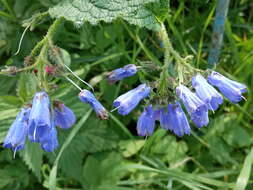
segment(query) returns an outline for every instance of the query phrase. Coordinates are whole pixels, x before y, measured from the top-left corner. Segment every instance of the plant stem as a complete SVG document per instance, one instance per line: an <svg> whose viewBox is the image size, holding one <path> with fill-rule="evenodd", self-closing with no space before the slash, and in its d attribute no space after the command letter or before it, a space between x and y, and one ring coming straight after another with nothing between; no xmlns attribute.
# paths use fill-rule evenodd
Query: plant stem
<svg viewBox="0 0 253 190"><path fill-rule="evenodd" d="M63 18L58 18L60 19L56 19L53 24L52 24L48 30L48 31L45 37L38 43L37 44L33 49L31 52L30 56L31 58L35 58L38 53L45 44L49 42L48 41L49 39L53 39L53 38L55 35L58 29L61 25L64 20Z"/></svg>
<svg viewBox="0 0 253 190"><path fill-rule="evenodd" d="M172 58L171 56L174 51L174 50L170 41L165 27L163 23L162 22L161 32L160 30L159 34L161 37L161 39L164 44L164 64L162 68L162 71L160 76L160 80L158 86L158 92L161 96L165 96L167 92L168 83L169 71L168 73L169 68L169 64L171 63Z"/></svg>

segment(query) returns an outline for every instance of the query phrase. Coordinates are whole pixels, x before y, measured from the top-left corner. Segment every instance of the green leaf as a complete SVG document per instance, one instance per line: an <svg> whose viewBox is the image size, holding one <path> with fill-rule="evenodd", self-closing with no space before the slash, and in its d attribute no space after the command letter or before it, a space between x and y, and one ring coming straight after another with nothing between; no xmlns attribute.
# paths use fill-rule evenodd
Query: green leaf
<svg viewBox="0 0 253 190"><path fill-rule="evenodd" d="M13 182L13 178L12 180L11 176L9 176L5 170L0 170L0 176L1 174L0 183L0 187L1 189L5 187L7 185Z"/></svg>
<svg viewBox="0 0 253 190"><path fill-rule="evenodd" d="M158 157L162 158L163 161L167 161L169 163L175 163L182 160L185 156L185 155L188 150L188 148L187 144L183 141L177 141L175 137L174 136L170 136L163 131L165 130L158 130L156 133L155 138L153 139L149 139L155 143L151 145L151 150L152 156Z"/></svg>
<svg viewBox="0 0 253 190"><path fill-rule="evenodd" d="M23 102L26 102L30 100L33 96L36 91L37 87L37 80L34 74L28 73L22 73L20 76L19 83L18 81L17 93L20 98Z"/></svg>
<svg viewBox="0 0 253 190"><path fill-rule="evenodd" d="M122 176L123 173L126 173L126 171L118 171L117 168L122 166L122 161L123 161L119 153L111 152L113 153L99 153L88 157L85 163L83 173L85 189L96 190L99 188L97 187L102 187L105 185L112 185L116 186L117 182Z"/></svg>
<svg viewBox="0 0 253 190"><path fill-rule="evenodd" d="M84 147L82 141L82 137L79 135L74 138L66 149L63 153L59 162L58 166L65 174L65 175L70 177L80 182L82 182L82 167L83 157L85 153L84 151ZM63 132L62 130L61 133Z"/></svg>
<svg viewBox="0 0 253 190"><path fill-rule="evenodd" d="M213 137L213 138L209 140L210 146L210 153L216 160L222 164L232 163L234 162L230 155L231 148L220 138L218 137Z"/></svg>
<svg viewBox="0 0 253 190"><path fill-rule="evenodd" d="M253 141L251 137L247 131L243 128L237 125L233 125L233 123L230 127L230 129L225 133L223 137L226 142L230 145L234 147L238 148L250 145L252 142Z"/></svg>
<svg viewBox="0 0 253 190"><path fill-rule="evenodd" d="M92 117L87 124L86 128L83 130L81 134L79 134L82 140L82 145L84 148L86 152L91 153L99 152L109 150L116 148L117 144L117 137L114 131L105 125L107 123L104 121L99 120L96 118Z"/></svg>
<svg viewBox="0 0 253 190"><path fill-rule="evenodd" d="M124 140L126 141L121 141L119 144L120 147L123 151L123 153L122 153L124 157L130 157L138 153L140 149L144 146L145 142L145 140Z"/></svg>
<svg viewBox="0 0 253 190"><path fill-rule="evenodd" d="M36 143L32 143L29 141L27 141L25 147L24 151L20 152L22 157L24 161L28 166L34 173L39 180L40 182L41 178L41 169L43 156L43 152L39 146L40 145Z"/></svg>
<svg viewBox="0 0 253 190"><path fill-rule="evenodd" d="M131 24L137 25L141 27L146 27L153 30L159 30L160 26L158 22L152 12L148 10L145 6L147 3L156 2L156 0L98 0L94 1L90 0L64 0L64 1L53 7L49 9L50 16L58 18L62 17L73 22L77 25L82 25L86 20L92 24L96 24L101 21L110 22L118 18L121 18L127 21Z"/></svg>

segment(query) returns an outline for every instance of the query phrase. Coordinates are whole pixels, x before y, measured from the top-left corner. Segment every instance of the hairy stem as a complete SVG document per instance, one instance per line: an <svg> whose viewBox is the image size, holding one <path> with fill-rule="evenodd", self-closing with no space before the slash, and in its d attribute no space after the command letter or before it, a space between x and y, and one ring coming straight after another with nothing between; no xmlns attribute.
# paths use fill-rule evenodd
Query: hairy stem
<svg viewBox="0 0 253 190"><path fill-rule="evenodd" d="M162 26L160 31L159 34L161 37L161 39L164 44L164 65L163 65L158 86L158 93L162 96L166 96L168 86L168 82L169 72L168 73L169 66L170 62L171 64L172 58L172 52L174 52L174 50L170 41L165 27L163 23L162 22Z"/></svg>
<svg viewBox="0 0 253 190"><path fill-rule="evenodd" d="M58 29L61 25L64 20L63 18L58 18L60 19L56 19L53 24L52 24L48 30L48 31L45 37L38 43L37 44L33 49L31 52L30 57L32 58L36 57L36 56L44 45L49 42L48 41L49 39L53 39L53 38L55 35Z"/></svg>

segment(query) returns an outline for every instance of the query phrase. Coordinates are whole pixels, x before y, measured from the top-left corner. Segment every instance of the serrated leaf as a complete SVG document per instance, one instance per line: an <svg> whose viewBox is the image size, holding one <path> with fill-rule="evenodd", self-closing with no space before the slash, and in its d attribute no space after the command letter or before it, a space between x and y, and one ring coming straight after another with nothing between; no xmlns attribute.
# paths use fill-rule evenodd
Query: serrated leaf
<svg viewBox="0 0 253 190"><path fill-rule="evenodd" d="M141 27L146 27L153 30L159 30L160 26L158 22L152 12L148 10L145 6L147 3L156 2L156 0L95 0L97 1L91 0L64 0L64 1L53 7L48 10L51 16L56 18L63 17L68 20L73 22L77 25L82 25L86 20L92 24L96 24L100 21L108 22L108 23L118 18L121 18L129 22L129 23L137 25Z"/></svg>
<svg viewBox="0 0 253 190"><path fill-rule="evenodd" d="M35 175L39 180L40 182L41 178L41 170L43 154L42 149L38 146L40 145L36 143L32 143L29 141L27 141L25 147L26 148L22 151L20 153L24 161L28 166L34 173Z"/></svg>
<svg viewBox="0 0 253 190"><path fill-rule="evenodd" d="M91 118L87 124L88 125L83 131L80 135L82 139L82 143L84 148L86 152L92 153L99 152L103 151L110 150L117 147L117 137L114 131L110 130L107 126L106 128L105 122L97 119Z"/></svg>
<svg viewBox="0 0 253 190"><path fill-rule="evenodd" d="M82 137L78 135L73 139L71 143L66 149L63 153L59 162L58 167L68 176L80 182L82 182L82 162L84 155L84 147L82 143Z"/></svg>
<svg viewBox="0 0 253 190"><path fill-rule="evenodd" d="M85 188L84 186L85 189L96 190L99 188L97 187L102 187L105 185L114 185L116 186L117 181L121 178L123 173L125 173L125 171L120 171L122 172L116 171L117 167L121 166L123 162L122 158L119 153L114 152L110 152L112 153L100 153L89 156L86 161L84 167L83 172L83 176L85 183L84 182Z"/></svg>

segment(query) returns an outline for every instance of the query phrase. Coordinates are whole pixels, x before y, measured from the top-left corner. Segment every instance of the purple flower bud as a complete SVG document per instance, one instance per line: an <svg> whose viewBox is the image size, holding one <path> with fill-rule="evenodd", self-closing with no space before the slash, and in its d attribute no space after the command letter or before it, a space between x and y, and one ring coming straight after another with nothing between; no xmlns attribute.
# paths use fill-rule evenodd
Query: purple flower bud
<svg viewBox="0 0 253 190"><path fill-rule="evenodd" d="M247 87L245 85L229 79L220 74L221 73L215 72L213 71L208 77L208 82L212 85L217 87L225 97L229 99L231 102L236 103L237 103L241 101L243 97L242 94L243 93L247 91Z"/></svg>
<svg viewBox="0 0 253 190"><path fill-rule="evenodd" d="M124 68L119 68L110 72L107 77L109 82L111 83L115 83L115 82L123 79L124 78L132 76L137 72L137 67L133 64L129 64L123 67Z"/></svg>
<svg viewBox="0 0 253 190"><path fill-rule="evenodd" d="M31 142L40 142L40 138L41 138L48 133L47 132L50 128L51 123L50 118L50 101L48 96L46 92L38 92L34 95L32 107L29 118L29 125L28 136Z"/></svg>
<svg viewBox="0 0 253 190"><path fill-rule="evenodd" d="M147 136L152 135L154 130L155 124L154 112L151 105L147 106L149 107L144 108L144 110L142 114L140 116L137 123L137 132L139 136Z"/></svg>
<svg viewBox="0 0 253 190"><path fill-rule="evenodd" d="M148 96L150 92L150 86L149 88L146 84L142 84L137 87L118 97L113 103L114 107L118 108L118 113L122 115L126 115L130 113L139 103L140 101Z"/></svg>
<svg viewBox="0 0 253 190"><path fill-rule="evenodd" d="M192 78L192 85L195 89L197 96L204 102L208 105L209 110L210 110L214 111L218 109L219 105L223 103L223 98L219 92L207 82L205 78L201 75L199 74Z"/></svg>
<svg viewBox="0 0 253 190"><path fill-rule="evenodd" d="M184 134L188 134L189 136L191 130L186 116L184 112L181 107L181 105L177 102L174 104L169 104L167 108L162 110L160 120L161 127L167 130L173 131L173 133L180 137L184 135Z"/></svg>
<svg viewBox="0 0 253 190"><path fill-rule="evenodd" d="M79 94L79 97L82 102L90 104L96 113L99 118L104 119L108 119L108 114L106 110L103 106L95 97L90 91L86 90L82 90Z"/></svg>
<svg viewBox="0 0 253 190"><path fill-rule="evenodd" d="M191 119L196 125L198 127L206 126L208 123L209 122L208 117L208 106L200 99L198 97L195 93L191 92L188 88L182 85L179 85L176 89L177 96L181 99L185 107L191 118Z"/></svg>
<svg viewBox="0 0 253 190"><path fill-rule="evenodd" d="M67 129L73 126L76 121L76 119L75 115L71 109L66 106L62 103L58 101L54 101L54 114L55 122L56 126L57 126L63 129Z"/></svg>
<svg viewBox="0 0 253 190"><path fill-rule="evenodd" d="M51 152L55 150L58 146L57 131L56 129L54 120L52 118L51 122L51 126L50 126L48 131L47 131L46 135L43 136L40 140L41 147L44 151L49 152Z"/></svg>
<svg viewBox="0 0 253 190"><path fill-rule="evenodd" d="M11 126L6 137L5 138L3 145L6 148L12 148L13 151L17 151L23 149L24 147L28 131L28 121L31 108L29 107L27 108L22 108L15 120Z"/></svg>

